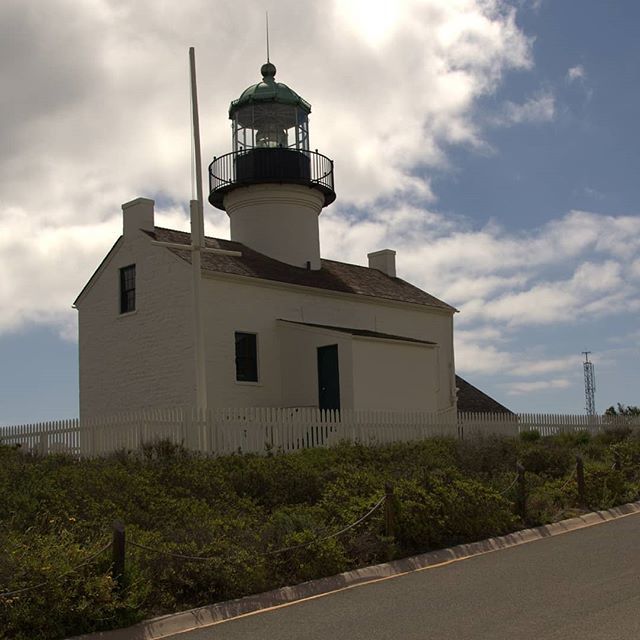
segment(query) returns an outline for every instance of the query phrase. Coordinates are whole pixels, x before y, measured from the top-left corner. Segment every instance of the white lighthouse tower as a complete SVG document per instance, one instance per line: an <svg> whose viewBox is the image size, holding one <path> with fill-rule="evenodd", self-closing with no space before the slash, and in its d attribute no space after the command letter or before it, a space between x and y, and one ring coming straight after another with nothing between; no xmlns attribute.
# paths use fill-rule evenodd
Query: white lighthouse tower
<svg viewBox="0 0 640 640"><path fill-rule="evenodd" d="M210 189L209 201L213 206L226 211L230 219L231 239L270 257L291 265L313 270L321 269L318 218L323 208L335 200L332 159L309 149L308 117L311 110L311 105L286 85L275 81L276 67L269 61L261 67L262 81L249 87L230 105L229 116L232 122L233 152L215 158L209 167Z"/></svg>

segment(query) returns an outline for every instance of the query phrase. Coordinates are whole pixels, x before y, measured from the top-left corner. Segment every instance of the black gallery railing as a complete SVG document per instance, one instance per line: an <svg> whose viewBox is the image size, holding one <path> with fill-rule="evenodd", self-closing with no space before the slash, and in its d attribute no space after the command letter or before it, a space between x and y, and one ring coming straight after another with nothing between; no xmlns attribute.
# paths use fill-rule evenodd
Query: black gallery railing
<svg viewBox="0 0 640 640"><path fill-rule="evenodd" d="M326 206L335 200L333 169L333 161L317 151L312 151L281 148L256 148L247 150L232 152L219 157L215 157L209 167L210 203L221 209L225 193L238 186L262 183L289 183L305 185L319 189L323 193Z"/></svg>

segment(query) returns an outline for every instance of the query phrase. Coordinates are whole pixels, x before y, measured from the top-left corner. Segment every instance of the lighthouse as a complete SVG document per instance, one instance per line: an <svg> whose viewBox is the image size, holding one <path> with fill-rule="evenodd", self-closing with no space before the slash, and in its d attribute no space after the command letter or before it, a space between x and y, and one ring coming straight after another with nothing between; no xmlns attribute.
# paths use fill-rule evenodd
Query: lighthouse
<svg viewBox="0 0 640 640"><path fill-rule="evenodd" d="M372 246L367 266L320 257L319 216L335 199L333 161L310 147L309 120L311 105L288 86L276 81L276 67L268 59L261 69L261 81L242 92L228 107L232 128L232 149L210 162L208 202L229 215L231 239L201 237L200 198L192 203L192 233L156 226L154 201L143 197L123 204L123 232L74 303L79 312L80 410L82 418L108 416L115 406L121 411L181 407L224 409L224 417L240 416L229 432L234 450L247 448L245 416L257 416L253 409L283 409L287 421L312 409L339 411L412 411L434 413L455 421L456 405L452 307L396 275L395 251ZM204 432L197 446L216 447L212 430ZM297 443L308 441L307 423L301 423ZM194 151L198 148L198 126L194 126ZM198 105L193 82L193 106Z"/></svg>
<svg viewBox="0 0 640 640"><path fill-rule="evenodd" d="M247 88L230 104L229 115L232 125L232 152L214 158L209 167L210 203L215 207L226 211L229 217L231 239L274 259L293 266L311 270L320 270L319 216L323 208L335 201L333 161L317 151L309 150L309 117L311 105L284 83L275 81L276 68L270 61L261 66L262 81Z"/></svg>

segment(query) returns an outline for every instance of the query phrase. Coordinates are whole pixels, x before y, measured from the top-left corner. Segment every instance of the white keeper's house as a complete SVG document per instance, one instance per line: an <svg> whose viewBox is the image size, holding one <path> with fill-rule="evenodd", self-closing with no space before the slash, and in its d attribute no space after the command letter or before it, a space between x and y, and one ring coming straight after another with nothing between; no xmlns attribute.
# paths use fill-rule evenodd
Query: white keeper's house
<svg viewBox="0 0 640 640"><path fill-rule="evenodd" d="M367 267L320 258L319 222L323 209L335 200L333 161L309 147L309 104L286 85L276 81L274 64L262 65L262 81L246 89L230 106L233 136L233 152L214 159L209 168L209 202L229 215L231 240L204 237L199 284L195 285L191 234L154 225L154 201L142 197L123 205L123 233L74 302L79 314L80 416L84 418L154 407L196 406L200 396L208 407L317 407L324 409L408 410L454 414L457 409L453 338L454 308L396 275L395 251L372 246ZM196 346L204 353L199 370ZM193 319L199 307L200 333Z"/></svg>

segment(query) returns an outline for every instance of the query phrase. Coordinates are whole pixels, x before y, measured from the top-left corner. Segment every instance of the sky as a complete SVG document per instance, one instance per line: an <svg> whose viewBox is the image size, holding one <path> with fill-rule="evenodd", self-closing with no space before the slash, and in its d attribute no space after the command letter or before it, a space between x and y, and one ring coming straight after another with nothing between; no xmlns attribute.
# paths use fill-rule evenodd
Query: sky
<svg viewBox="0 0 640 640"><path fill-rule="evenodd" d="M515 411L583 413L585 404L581 351L591 351L596 375L596 409L601 412L614 403L640 404L640 189L639 170L640 114L640 4L635 0L394 0L273 0L269 3L247 0L2 0L0 10L0 424L17 424L78 415L77 320L72 302L121 232L121 204L139 196L155 198L158 225L188 230L191 166L188 46L196 47L199 101L204 161L232 150L227 105L258 79L265 56L264 11L269 10L271 55L278 77L311 103L310 145L334 159L337 199L320 217L322 255L332 259L366 265L366 253L386 247L397 250L398 275L455 306L456 372ZM206 233L223 239L229 235L227 215L206 205Z"/></svg>

